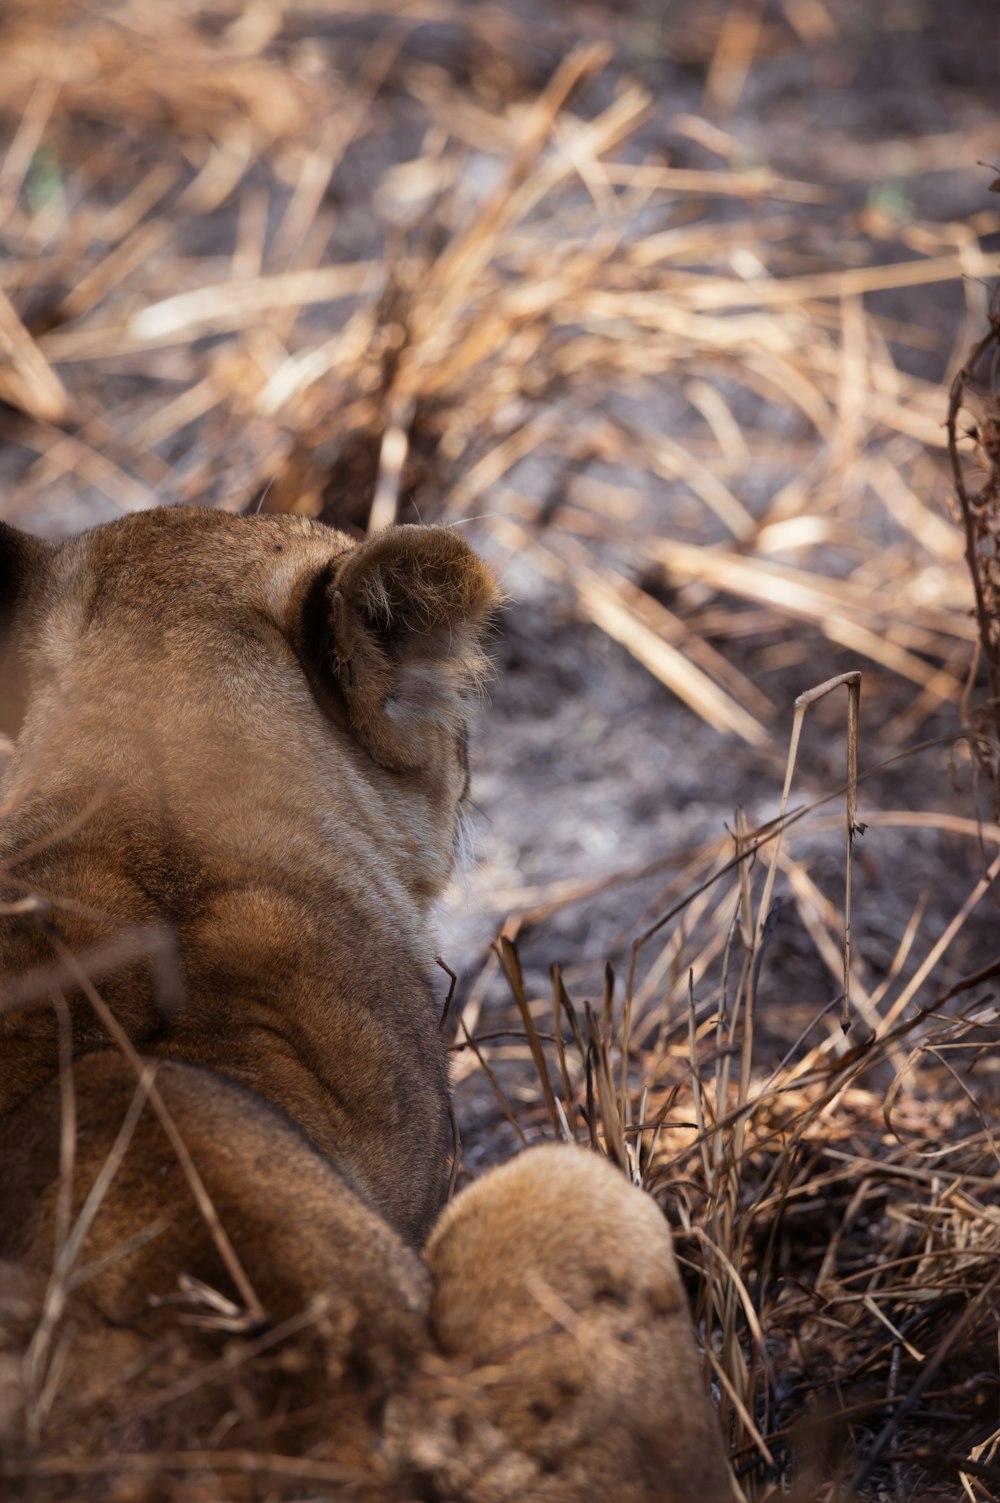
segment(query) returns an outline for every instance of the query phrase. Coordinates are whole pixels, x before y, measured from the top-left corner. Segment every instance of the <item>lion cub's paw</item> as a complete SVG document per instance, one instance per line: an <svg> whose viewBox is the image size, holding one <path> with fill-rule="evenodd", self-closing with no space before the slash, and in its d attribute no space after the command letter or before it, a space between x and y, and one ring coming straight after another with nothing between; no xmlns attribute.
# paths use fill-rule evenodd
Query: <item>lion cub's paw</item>
<svg viewBox="0 0 1000 1503"><path fill-rule="evenodd" d="M447 1364L438 1386L435 1421L424 1425L417 1460L468 1503L500 1503L529 1496L538 1503L580 1503L601 1497L624 1503L729 1503L736 1495L713 1408L704 1390L685 1294L676 1268L668 1226L655 1203L604 1160L577 1148L550 1146L529 1151L476 1183L444 1211L425 1250L435 1283L431 1317L435 1339Z"/></svg>

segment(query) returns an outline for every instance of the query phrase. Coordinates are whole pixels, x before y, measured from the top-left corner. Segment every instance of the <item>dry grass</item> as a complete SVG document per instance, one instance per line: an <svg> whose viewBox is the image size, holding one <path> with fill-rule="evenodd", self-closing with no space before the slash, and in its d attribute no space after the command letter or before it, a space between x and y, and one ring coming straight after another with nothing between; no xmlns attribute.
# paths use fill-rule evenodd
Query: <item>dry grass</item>
<svg viewBox="0 0 1000 1503"><path fill-rule="evenodd" d="M738 829L729 844L706 848L687 870L688 890L634 941L623 998L616 1005L614 974L606 972L603 1005L570 1000L559 967L553 967L551 999L529 996L512 941L501 938L498 955L522 1020L524 1044L492 1045L496 1058L530 1057L540 1083L517 1131L532 1140L547 1116L549 1134L589 1142L664 1203L675 1218L712 1385L747 1499L839 1500L857 1496L946 1497L991 1498L997 1481L989 1416L996 1391L997 1262L1000 1245L993 1068L1000 1016L991 999L969 1001L1000 961L941 990L932 984L950 949L1000 876L1000 827L968 824L967 835L985 840L993 856L938 938L905 981L903 970L919 933L919 913L901 937L894 963L876 994L851 995L850 870L858 822L856 679L832 682L799 697L780 816L767 830ZM770 1068L773 1040L759 1041L763 970L777 915L774 876L784 866L797 904L814 902L805 869L790 854L799 823L813 811L787 812L802 717L820 697L842 686L849 690L845 799L845 904L827 920L826 954L840 966L844 987ZM642 960L648 944L669 935L671 985L663 986L664 966ZM509 1117L514 1115L482 1053L485 1037L474 1044ZM701 912L685 933L684 919L697 904Z"/></svg>
<svg viewBox="0 0 1000 1503"><path fill-rule="evenodd" d="M167 498L306 511L365 527L435 509L456 521L488 508L501 548L529 545L541 570L571 575L579 606L712 725L761 745L772 710L699 634L608 569L605 517L579 472L603 463L632 490L636 469L675 489L682 526L668 541L643 505L618 539L618 565L768 605L775 618L807 620L832 642L911 680L917 690L908 729L955 693L974 629L965 612L960 541L934 510L943 495L926 455L944 447L939 386L904 372L889 345L923 347L927 332L871 313L864 296L964 278L970 323L983 319L982 279L993 269L970 226L895 222L874 210L836 222L829 187L785 180L764 169L673 170L633 145L653 106L648 92L623 78L605 107L576 114L572 102L610 64L607 46L583 42L565 57L537 97L505 101L488 70L462 95L442 69L406 58L403 44L424 19L452 17L514 86L519 24L484 7L390 5L371 45L337 51L336 29L351 7L213 6L210 31L198 4L151 7L138 1L93 14L69 5L42 26L30 7L5 22L0 94L12 134L0 175L7 256L0 296L3 395L32 422L7 421L8 436L37 453L7 503L11 515L61 516L70 495L116 510ZM378 88L407 89L418 117L405 155L369 185L377 214L370 255L328 264L333 218L324 196L347 155L379 140ZM651 393L665 376L698 419L687 441L618 415L613 396ZM553 530L553 501L518 494L517 467L532 454L566 476ZM852 529L894 531L899 542L878 552L852 547ZM837 254L819 255L807 243L811 215L822 212ZM794 421L805 468L774 435L782 411ZM743 207L720 227L711 205L720 198ZM643 231L681 200L675 229ZM105 399L116 372L132 387L124 402ZM739 495L765 490L771 498L751 511ZM350 81L336 71L362 57Z"/></svg>
<svg viewBox="0 0 1000 1503"><path fill-rule="evenodd" d="M859 209L841 183L952 168L990 152L987 126L819 154L821 181L795 180L744 159L726 123L756 63L788 33L820 47L837 5L787 0L777 22L752 5L708 5L677 40L680 55L705 67L707 117L680 116L673 130L714 156L706 168L672 166L646 134L660 102L623 67L600 17L570 50L558 26L531 28L505 7L432 0L354 7L336 0L22 5L0 17L0 431L8 519L59 532L159 500L304 511L358 531L419 516L472 524L497 557L526 562L716 730L770 758L777 791L786 700L760 687L765 668L799 669L828 647L892 689L893 709L877 721L888 754L943 711L970 732L956 754L995 780L1000 738L996 582L997 437L986 279L996 267L981 245L998 220L920 220L875 195ZM608 879L509 895L503 943L461 1002L456 1073L484 1069L519 1135L585 1138L667 1203L687 1265L711 1383L747 1499L865 1497L1000 1496L995 1419L998 1222L991 965L940 980L969 923L995 896L1000 828L927 806L865 810L835 816L848 871L856 824L945 829L968 844L969 883L900 925L891 962L873 985L850 958L850 899L831 905L813 861L826 816L792 809L795 733L779 818L760 831L745 825L685 856L662 912L635 944L621 995L574 1002L572 966L553 972L551 996L532 995L512 941ZM833 1000L778 1049L760 1008L779 875L808 933ZM965 306L949 348L920 314L920 299L961 278ZM480 1030L482 1000L500 968L517 1004L511 1030ZM927 353L954 374L951 435L941 381L912 373ZM967 540L947 517L949 436ZM281 1478L318 1489L337 1481L280 1458ZM449 41L446 67L418 43L431 22ZM160 1457L169 1474L204 1468L204 1457ZM974 567L978 621L970 614L967 565ZM676 423L656 417L666 391Z"/></svg>

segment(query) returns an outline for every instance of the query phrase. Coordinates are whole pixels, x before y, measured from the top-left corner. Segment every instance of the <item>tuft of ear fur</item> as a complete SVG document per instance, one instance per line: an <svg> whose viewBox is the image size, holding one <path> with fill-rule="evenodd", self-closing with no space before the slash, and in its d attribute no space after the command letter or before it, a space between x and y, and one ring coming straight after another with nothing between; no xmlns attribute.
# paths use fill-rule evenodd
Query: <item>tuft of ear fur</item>
<svg viewBox="0 0 1000 1503"><path fill-rule="evenodd" d="M28 633L29 600L34 584L42 576L52 546L5 523L0 520L0 733L16 736L23 718L28 689L23 662L23 646Z"/></svg>
<svg viewBox="0 0 1000 1503"><path fill-rule="evenodd" d="M434 753L427 733L434 726L456 731L463 721L465 701L482 683L489 667L482 645L491 617L503 598L492 574L459 534L445 526L401 526L390 528L362 544L334 569L329 588L333 656L352 729L379 764L401 771L422 768Z"/></svg>

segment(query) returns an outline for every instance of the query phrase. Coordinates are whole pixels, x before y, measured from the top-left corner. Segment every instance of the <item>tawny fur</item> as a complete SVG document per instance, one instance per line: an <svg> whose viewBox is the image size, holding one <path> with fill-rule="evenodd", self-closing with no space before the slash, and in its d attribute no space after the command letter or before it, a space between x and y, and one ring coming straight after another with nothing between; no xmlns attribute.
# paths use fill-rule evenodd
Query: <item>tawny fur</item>
<svg viewBox="0 0 1000 1503"><path fill-rule="evenodd" d="M451 870L466 783L465 706L483 673L482 636L499 596L491 576L458 535L444 528L395 528L363 544L307 520L174 509L135 515L55 547L0 526L0 655L15 751L4 783L0 878L0 1447L14 1497L178 1497L177 1486L119 1460L156 1451L208 1454L191 1497L256 1496L244 1459L252 1453L273 1497L292 1482L274 1458L309 1457L331 1496L460 1499L473 1503L729 1499L731 1488L711 1410L699 1387L692 1337L667 1232L657 1209L598 1159L573 1150L540 1150L484 1180L445 1211L420 1257L442 1200L448 1148L447 1070L430 912ZM74 977L71 956L93 957L99 992L149 1072L141 1082ZM175 1124L254 1295L254 1316L161 1119ZM53 1264L95 1184L101 1198L71 1263Z"/></svg>

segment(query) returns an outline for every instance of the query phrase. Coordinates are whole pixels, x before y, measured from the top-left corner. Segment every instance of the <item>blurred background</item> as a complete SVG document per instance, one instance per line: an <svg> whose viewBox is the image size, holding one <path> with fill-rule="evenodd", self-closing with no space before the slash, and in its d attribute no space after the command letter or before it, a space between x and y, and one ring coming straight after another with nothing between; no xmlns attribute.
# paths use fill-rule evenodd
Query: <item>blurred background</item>
<svg viewBox="0 0 1000 1503"><path fill-rule="evenodd" d="M451 1012L466 1175L548 1128L543 1096L492 942L500 929L519 944L527 1008L545 1017L553 961L573 996L601 999L607 960L620 972L634 959L622 1094L681 1088L671 1044L723 1004L739 880L714 881L744 838L778 814L795 697L838 674L861 669L859 819L868 826L854 861L852 999L856 1018L875 1031L994 959L997 909L980 881L1000 842L989 790L959 733L979 699L973 598L947 458L948 387L987 324L1000 243L1000 32L994 0L482 0L350 4L337 0L5 1L0 23L0 508L6 520L54 537L160 502L302 512L359 534L394 521L454 522L493 563L512 599L496 631L497 674L474 743L477 849L446 905L441 956L459 977ZM843 990L846 697L841 689L807 711L790 805L827 799L783 841L757 1006L753 1067L768 1072L809 1036L831 1058L849 1049L834 1004ZM685 906L636 953L632 941L680 900ZM861 1113L881 1105L881 1076Z"/></svg>
<svg viewBox="0 0 1000 1503"><path fill-rule="evenodd" d="M539 978L552 958L588 978L725 845L739 806L751 828L776 814L794 697L840 671L862 668L861 767L943 735L946 740L870 775L860 801L873 826L860 849L855 957L860 986L877 985L918 902L929 932L980 861L966 753L952 746L977 631L944 452L948 384L985 322L999 239L996 16L989 0L638 0L625 6L408 1L386 6L268 0L7 3L0 33L0 341L0 478L6 519L55 536L158 502L301 511L357 533L394 520L454 521L497 566L512 601L498 628L496 678L477 738L478 859L455 890L441 943L477 1013L493 982L489 945L505 920ZM816 1007L836 986L841 858L838 816L826 810L826 829L798 831L773 966L783 1004ZM833 793L846 767L845 700L821 701L807 718L796 797ZM693 936L660 957L644 996L684 989ZM968 930L947 963L967 969Z"/></svg>

